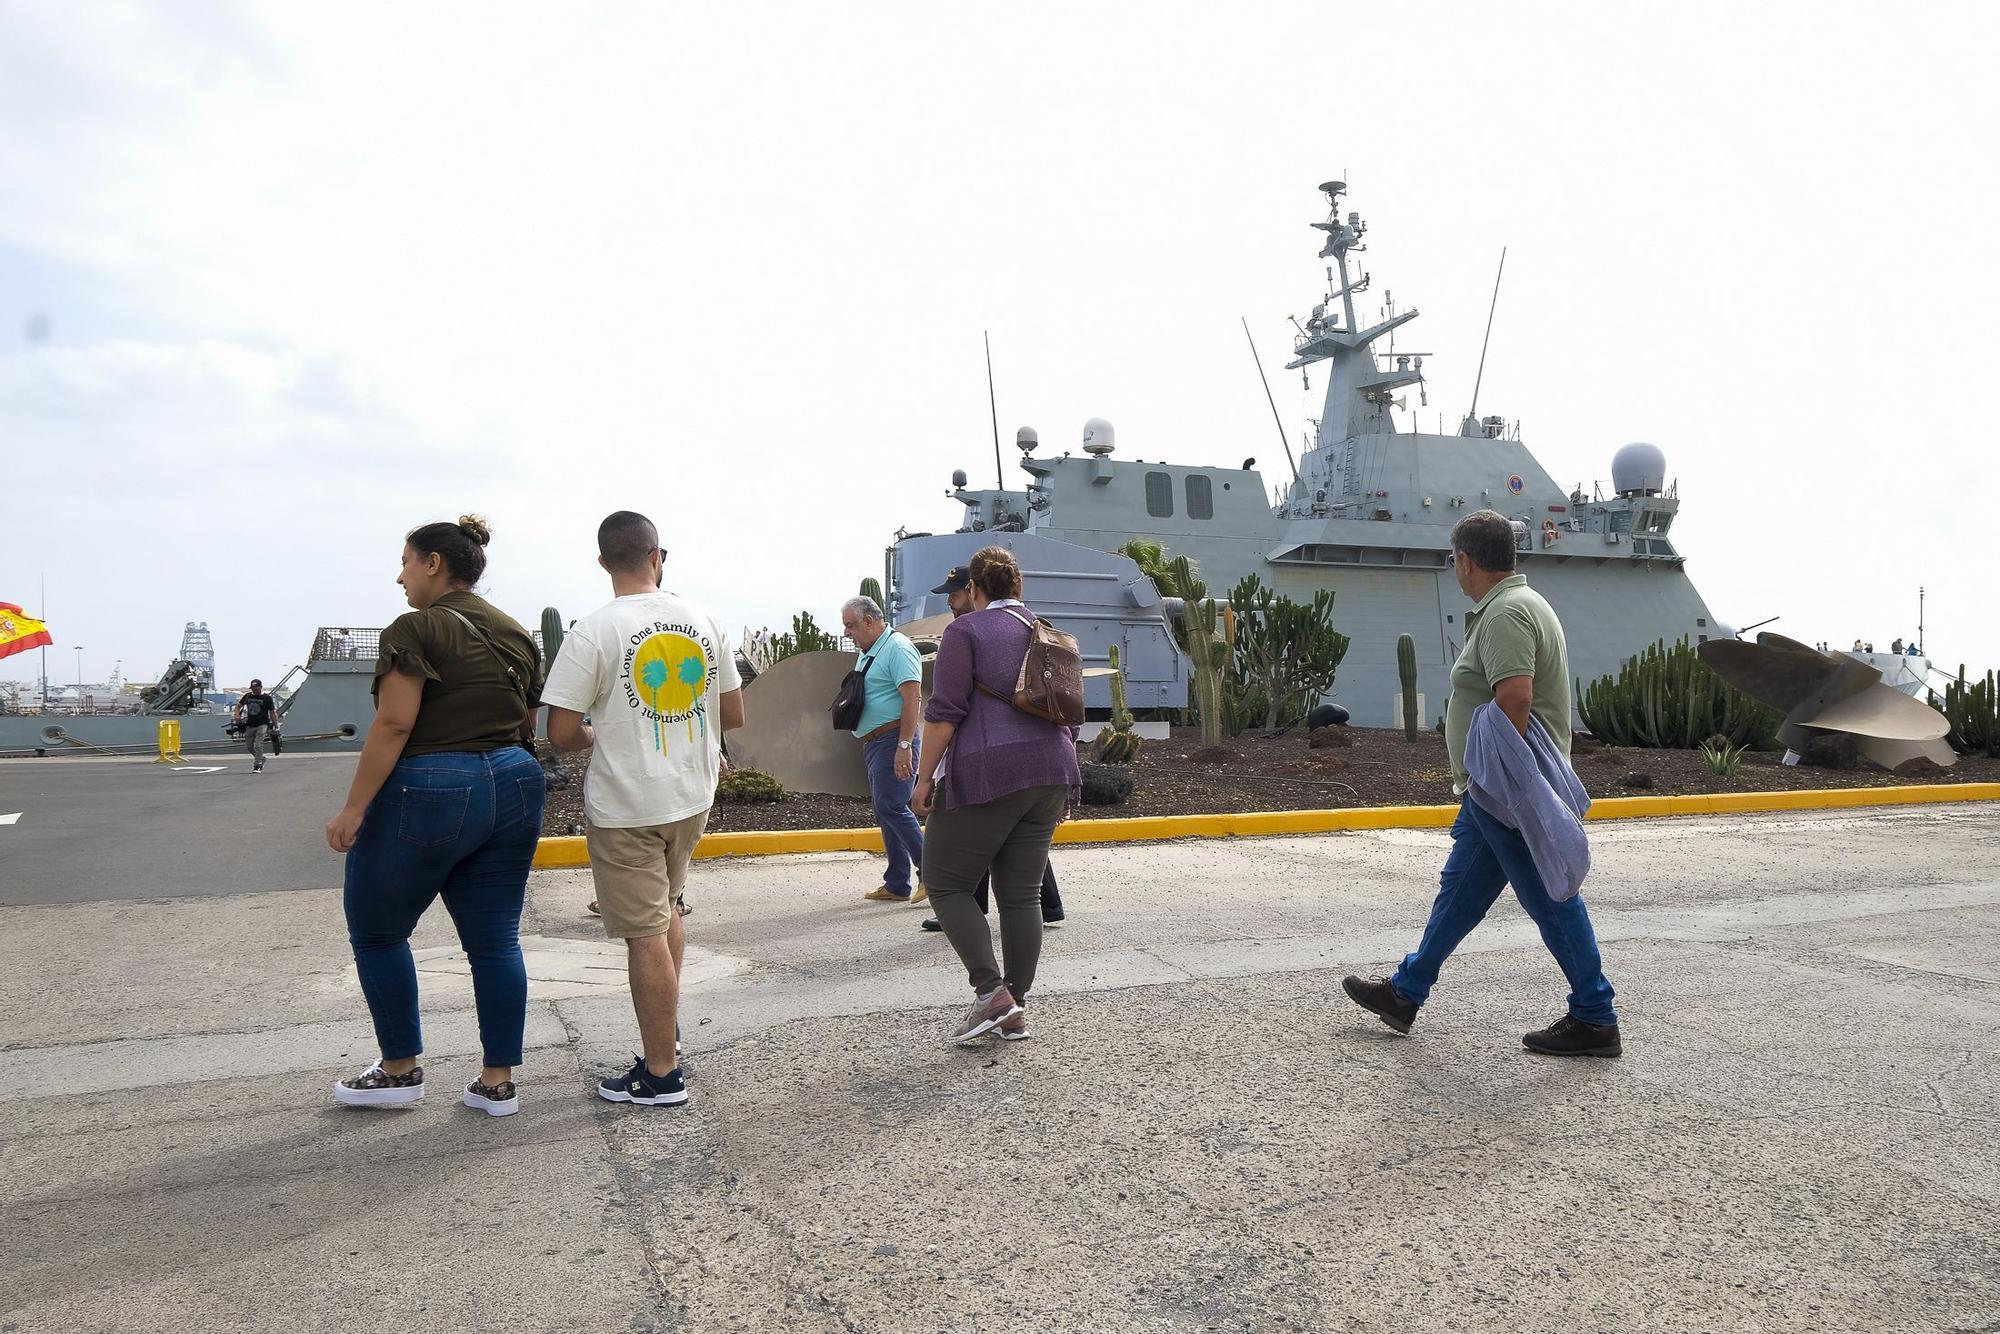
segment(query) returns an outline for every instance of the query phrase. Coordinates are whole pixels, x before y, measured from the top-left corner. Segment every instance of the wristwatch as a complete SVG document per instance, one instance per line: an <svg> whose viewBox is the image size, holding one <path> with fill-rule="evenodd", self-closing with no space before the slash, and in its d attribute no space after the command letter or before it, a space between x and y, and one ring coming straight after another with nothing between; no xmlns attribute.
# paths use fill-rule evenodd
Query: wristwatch
<svg viewBox="0 0 2000 1334"><path fill-rule="evenodd" d="M908 750L912 748L913 741L899 741L896 748L899 750Z"/></svg>

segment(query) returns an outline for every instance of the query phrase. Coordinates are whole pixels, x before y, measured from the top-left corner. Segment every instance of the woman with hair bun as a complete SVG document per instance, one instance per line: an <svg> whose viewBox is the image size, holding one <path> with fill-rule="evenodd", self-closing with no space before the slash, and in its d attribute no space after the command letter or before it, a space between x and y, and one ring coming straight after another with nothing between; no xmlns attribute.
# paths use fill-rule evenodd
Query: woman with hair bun
<svg viewBox="0 0 2000 1334"><path fill-rule="evenodd" d="M976 552L967 566L972 610L952 621L940 643L921 747L922 775L910 802L913 810L926 817L922 875L940 926L967 969L976 1002L949 1040L963 1045L993 1031L1006 1041L1031 1037L1023 1005L1034 980L1042 942L1041 887L1054 831L1081 793L1074 730L1020 710L1012 702L1035 617L1021 600L1022 576L1013 556L1005 547L991 546ZM999 915L1005 971L996 964L988 922L974 899L975 888L989 870Z"/></svg>
<svg viewBox="0 0 2000 1334"><path fill-rule="evenodd" d="M398 581L411 608L382 632L374 682L377 707L344 808L325 826L329 847L346 854L344 908L357 969L382 1054L365 1072L335 1082L335 1099L353 1106L409 1105L425 1096L417 979L408 937L432 901L442 895L470 964L485 1066L461 1097L466 1105L499 1117L519 1110L512 1070L522 1059L527 984L518 931L530 864L539 835L545 792L543 772L531 750L541 682L540 660L528 632L471 590L484 573L490 530L484 518L469 514L458 521L427 524L407 534Z"/></svg>

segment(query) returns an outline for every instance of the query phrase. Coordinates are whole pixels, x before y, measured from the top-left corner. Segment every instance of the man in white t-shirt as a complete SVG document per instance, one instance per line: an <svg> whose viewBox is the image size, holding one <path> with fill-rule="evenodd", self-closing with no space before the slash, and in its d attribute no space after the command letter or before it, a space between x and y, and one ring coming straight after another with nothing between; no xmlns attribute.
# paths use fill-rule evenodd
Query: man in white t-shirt
<svg viewBox="0 0 2000 1334"><path fill-rule="evenodd" d="M598 529L599 563L611 576L614 600L570 627L541 694L549 708L548 737L561 750L592 750L585 782L586 841L597 900L607 936L627 941L631 990L644 1050L630 1071L601 1080L597 1091L608 1101L674 1106L687 1101L677 1042L678 990L685 943L679 903L691 856L704 830L721 770L721 734L744 723L741 683L733 648L718 620L661 586L664 556L655 526L642 515L622 510L607 517Z"/></svg>

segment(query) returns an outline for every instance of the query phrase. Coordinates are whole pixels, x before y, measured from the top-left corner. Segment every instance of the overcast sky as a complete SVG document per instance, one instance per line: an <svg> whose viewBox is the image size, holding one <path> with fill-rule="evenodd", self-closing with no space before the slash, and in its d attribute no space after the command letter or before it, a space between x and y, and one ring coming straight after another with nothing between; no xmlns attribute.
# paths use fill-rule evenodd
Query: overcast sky
<svg viewBox="0 0 2000 1334"><path fill-rule="evenodd" d="M149 680L177 650L184 621L209 622L226 685L302 659L316 625L381 626L404 608L392 577L409 527L475 509L493 521L487 595L531 626L545 604L576 617L609 595L592 559L595 521L624 506L660 521L675 585L734 626L780 624L804 607L830 622L898 528L951 529L962 511L943 495L951 469L993 470L980 332L991 329L1002 434L1026 423L1067 449L1093 414L1115 422L1121 455L1192 463L1280 457L1237 317L1249 317L1294 439L1320 403L1283 372L1291 327L1323 290L1317 183L1343 173L1368 223L1375 291L1423 313L1401 338L1430 354L1431 423L1465 412L1499 249L1510 248L1480 409L1508 416L1559 482L1604 478L1620 443L1661 444L1684 503L1674 540L1717 617L1840 642L1912 634L1924 584L1935 656L2000 667L1992 575L1991 379L1999 359L1993 6L1066 5L774 5L644 6L0 4L0 598L36 609L45 573L54 676L102 681L114 662Z"/></svg>

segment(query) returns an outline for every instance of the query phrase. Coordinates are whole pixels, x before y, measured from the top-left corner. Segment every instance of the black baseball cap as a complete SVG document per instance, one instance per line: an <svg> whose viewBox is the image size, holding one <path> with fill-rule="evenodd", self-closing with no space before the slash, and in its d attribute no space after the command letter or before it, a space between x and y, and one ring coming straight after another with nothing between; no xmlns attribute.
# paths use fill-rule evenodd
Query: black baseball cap
<svg viewBox="0 0 2000 1334"><path fill-rule="evenodd" d="M930 591L935 594L947 594L963 590L969 586L971 581L968 568L964 566L956 566L949 571L943 583Z"/></svg>

